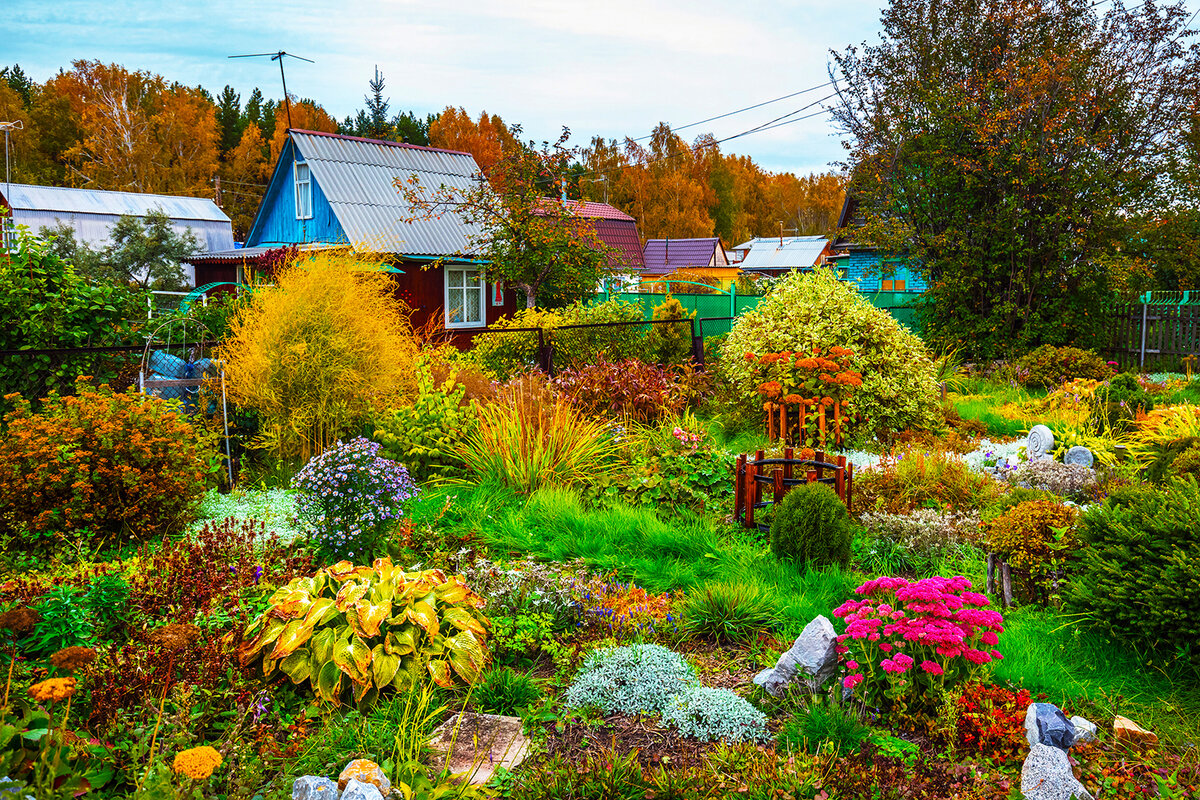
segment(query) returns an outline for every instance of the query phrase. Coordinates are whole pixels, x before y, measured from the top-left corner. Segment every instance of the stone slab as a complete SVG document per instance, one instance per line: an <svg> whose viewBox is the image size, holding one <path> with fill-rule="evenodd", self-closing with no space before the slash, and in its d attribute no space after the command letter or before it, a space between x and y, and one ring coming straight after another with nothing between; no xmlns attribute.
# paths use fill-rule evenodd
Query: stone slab
<svg viewBox="0 0 1200 800"><path fill-rule="evenodd" d="M521 731L521 718L508 716L463 712L451 717L434 731L429 743L435 752L432 764L435 771L442 771L448 753L448 767L451 774L474 785L482 785L489 781L497 768L513 769L523 761L529 751L530 741Z"/></svg>

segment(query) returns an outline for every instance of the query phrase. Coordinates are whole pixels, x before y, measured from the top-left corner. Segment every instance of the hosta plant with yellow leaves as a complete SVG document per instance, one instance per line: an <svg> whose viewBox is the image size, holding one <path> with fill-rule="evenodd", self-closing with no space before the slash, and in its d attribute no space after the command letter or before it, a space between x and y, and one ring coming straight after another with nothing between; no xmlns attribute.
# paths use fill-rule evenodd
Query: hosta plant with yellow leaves
<svg viewBox="0 0 1200 800"><path fill-rule="evenodd" d="M247 628L239 656L245 666L261 658L264 675L269 676L278 668L296 684L308 681L320 699L336 704L351 697L360 707L367 707L388 687L403 691L428 676L439 685L450 689L457 679L473 684L489 659L486 647L487 620L478 610L485 602L459 578L435 569L409 573L393 565L389 558L380 558L370 566L358 566L343 560L311 577L297 578L271 595L269 609Z"/></svg>

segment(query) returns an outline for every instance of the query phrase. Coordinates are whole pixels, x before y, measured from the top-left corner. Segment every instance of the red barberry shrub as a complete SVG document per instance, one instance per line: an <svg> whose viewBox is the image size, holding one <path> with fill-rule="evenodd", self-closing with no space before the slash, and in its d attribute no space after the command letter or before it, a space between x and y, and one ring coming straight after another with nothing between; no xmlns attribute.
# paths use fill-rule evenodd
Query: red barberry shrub
<svg viewBox="0 0 1200 800"><path fill-rule="evenodd" d="M609 361L599 354L594 363L563 371L555 380L556 389L569 397L574 405L586 413L605 417L624 416L636 422L653 423L665 416L681 412L696 395L692 383L693 373L690 367L662 367L631 358L619 361Z"/></svg>

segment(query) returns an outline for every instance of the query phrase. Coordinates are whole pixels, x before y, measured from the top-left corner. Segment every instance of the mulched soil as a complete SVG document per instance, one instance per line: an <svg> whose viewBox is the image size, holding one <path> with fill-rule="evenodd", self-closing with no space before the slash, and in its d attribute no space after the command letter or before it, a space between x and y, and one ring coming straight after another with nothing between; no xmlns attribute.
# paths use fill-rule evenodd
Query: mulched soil
<svg viewBox="0 0 1200 800"><path fill-rule="evenodd" d="M546 738L545 743L547 755L563 757L576 764L583 763L590 756L604 756L608 758L614 753L621 756L636 752L638 762L645 766L667 763L679 766L688 766L700 763L703 754L716 745L681 737L673 729L659 726L656 721L642 717L614 714L592 723L567 721L560 733L554 723L545 723Z"/></svg>

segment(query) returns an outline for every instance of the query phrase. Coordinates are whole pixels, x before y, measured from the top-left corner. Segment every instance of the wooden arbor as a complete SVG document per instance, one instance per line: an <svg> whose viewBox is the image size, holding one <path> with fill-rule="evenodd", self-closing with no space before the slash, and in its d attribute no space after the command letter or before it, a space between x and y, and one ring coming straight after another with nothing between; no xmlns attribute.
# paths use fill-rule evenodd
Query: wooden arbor
<svg viewBox="0 0 1200 800"><path fill-rule="evenodd" d="M735 471L735 520L747 528L767 529L765 525L755 522L756 512L778 503L795 486L811 483L823 483L832 487L848 509L852 511L853 466L841 454L831 459L822 452L817 452L812 459L796 458L794 448L787 447L782 458L765 459L762 449L756 452L752 460L744 454L738 456Z"/></svg>

